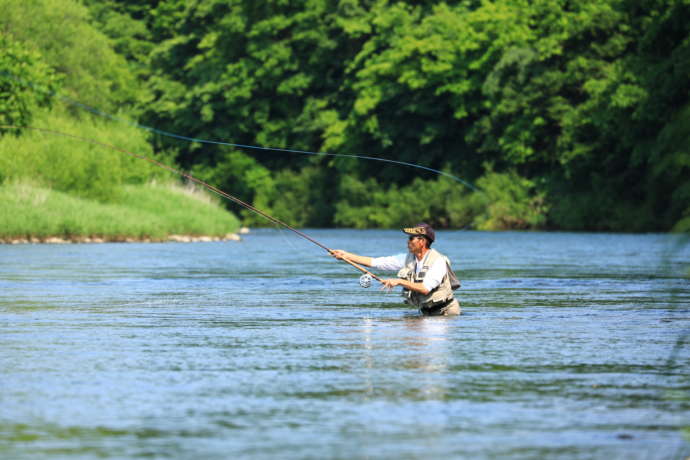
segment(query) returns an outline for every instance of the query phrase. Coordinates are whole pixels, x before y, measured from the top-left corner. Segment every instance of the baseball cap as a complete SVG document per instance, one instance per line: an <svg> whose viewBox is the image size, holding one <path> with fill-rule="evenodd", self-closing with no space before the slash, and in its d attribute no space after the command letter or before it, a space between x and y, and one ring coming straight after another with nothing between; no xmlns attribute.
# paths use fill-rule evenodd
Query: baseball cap
<svg viewBox="0 0 690 460"><path fill-rule="evenodd" d="M419 223L413 227L407 228L402 229L403 232L409 235L419 235L427 237L432 243L435 239L435 233L432 227L425 223Z"/></svg>

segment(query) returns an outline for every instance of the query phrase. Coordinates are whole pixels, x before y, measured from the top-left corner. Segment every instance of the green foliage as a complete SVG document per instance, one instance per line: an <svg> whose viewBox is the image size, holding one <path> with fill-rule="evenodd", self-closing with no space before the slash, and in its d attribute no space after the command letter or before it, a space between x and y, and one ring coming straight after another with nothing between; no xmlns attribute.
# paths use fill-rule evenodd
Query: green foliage
<svg viewBox="0 0 690 460"><path fill-rule="evenodd" d="M685 213L684 217L679 220L674 226L672 230L673 232L682 233L690 233L690 208Z"/></svg>
<svg viewBox="0 0 690 460"><path fill-rule="evenodd" d="M37 1L0 0L2 30L26 49L41 51L44 61L64 77L69 94L108 111L134 98L146 124L189 136L263 146L338 153L364 153L444 170L480 185L484 192L471 194L449 181L396 165L339 158L319 159L282 152L239 153L222 146L153 138L156 149L175 150L178 162L220 187L296 225L395 226L428 217L439 226L475 226L481 228L552 228L651 231L685 226L690 195L688 150L690 78L690 3L686 0L627 1L491 0L479 2L332 0L265 1L235 0L85 1L93 18L75 0ZM59 173L36 174L49 183L68 183ZM100 168L94 169L93 181L107 183ZM64 188L78 187L87 174L75 173L80 178ZM112 45L129 60L129 68L111 49ZM133 72L146 86L140 93ZM244 215L248 222L258 223L256 216ZM488 162L495 166L487 172L481 166Z"/></svg>
<svg viewBox="0 0 690 460"><path fill-rule="evenodd" d="M541 227L545 224L548 207L545 203L545 194L536 191L534 182L519 176L514 170L506 173L497 173L492 170L492 166L487 165L487 172L477 183L481 191L475 192L472 198L476 209L483 210L473 220L475 227L480 230L512 230L535 229Z"/></svg>
<svg viewBox="0 0 690 460"><path fill-rule="evenodd" d="M478 210L474 208L470 195L462 186L443 178L425 181L418 179L408 186L398 187L394 185L387 189L372 179L361 181L352 176L344 176L339 185L340 200L336 205L335 224L339 226L358 228L380 227L387 228L396 228L420 221L425 221L436 227L467 227Z"/></svg>
<svg viewBox="0 0 690 460"><path fill-rule="evenodd" d="M111 240L122 240L126 238L140 238L163 239L172 234L222 236L239 228L237 219L209 200L208 196L199 197L199 192L192 193L177 186L144 184L122 186L115 203L103 203L78 197L38 186L25 181L13 181L0 185L0 238L16 238L56 236L68 238L75 237L99 237Z"/></svg>
<svg viewBox="0 0 690 460"><path fill-rule="evenodd" d="M671 199L667 201L666 213L662 216L669 224L674 224L672 230L678 232L690 232L690 104L688 104L661 130L652 151L653 165L653 179L655 183L653 189L660 190L662 185L672 184L676 186L668 190ZM680 220L676 222L678 214L682 216Z"/></svg>
<svg viewBox="0 0 690 460"><path fill-rule="evenodd" d="M524 41L529 33L529 27L522 7L508 2L485 2L475 9L460 5L454 7L441 2L428 11L399 3L377 9L373 18L374 33L348 67L348 71L353 77L351 84L355 101L350 111L345 115L350 142L362 147L374 148L398 159L439 169L448 163L463 171L480 172L472 146L468 145L467 138L475 118L485 110L485 101L481 93L484 76L506 46ZM383 177L399 183L409 180L411 172L387 167Z"/></svg>
<svg viewBox="0 0 690 460"><path fill-rule="evenodd" d="M193 3L170 1L161 3L151 12L150 21L153 34L161 37L151 56L151 75L148 81L149 88L157 97L146 104L146 116L149 123L166 126L171 131L183 132L195 137L222 139L268 146L311 149L315 144L313 120L320 118L320 111L326 110L321 93L325 96L337 89L338 70L332 66L332 57L338 54L337 43L331 36L332 22L331 2L315 0L298 2L266 1L259 4L249 0L201 0ZM193 150L182 149L180 159L184 165L219 162L224 153L222 148L205 145ZM272 157L269 162L284 168L291 162L281 155Z"/></svg>
<svg viewBox="0 0 690 460"><path fill-rule="evenodd" d="M172 182L164 182L159 184L153 183L138 185L124 185L112 203L146 214L146 218L142 222L150 222L151 231L158 231L166 235L173 234L215 236L223 236L239 229L239 221L235 216L223 210L217 198L209 195L206 191L192 186L182 187Z"/></svg>
<svg viewBox="0 0 690 460"><path fill-rule="evenodd" d="M569 175L574 160L597 149L597 133L643 96L644 92L620 64L619 59L624 55L634 36L618 1L601 2L589 0L573 4L571 8L563 9L559 0L543 0L529 9L534 29L526 42L505 48L501 58L488 73L484 86L484 93L490 102L490 109L482 118L474 137L482 140L481 151L502 153L502 160L515 164L532 163L547 165L559 162ZM599 105L606 105L599 113Z"/></svg>
<svg viewBox="0 0 690 460"><path fill-rule="evenodd" d="M328 170L315 167L304 167L299 173L288 169L278 172L275 176L274 187L258 189L255 201L258 205L265 206L260 209L267 211L273 216L293 226L302 227L326 227L331 225L330 217L333 213L331 197L328 193L330 179ZM246 221L249 225L266 225L266 221L261 217L249 212L244 213Z"/></svg>
<svg viewBox="0 0 690 460"><path fill-rule="evenodd" d="M145 76L148 68L146 64L150 53L154 45L154 38L146 23L145 19L150 9L155 6L148 0L144 1L130 0L126 2L122 2L115 0L83 0L89 8L90 16L97 22L99 31L111 38L114 50L120 55L126 57L129 63L138 74Z"/></svg>
<svg viewBox="0 0 690 460"><path fill-rule="evenodd" d="M50 105L54 94L58 87L58 79L50 67L44 62L39 53L25 49L20 43L15 41L9 36L0 32L0 83L0 125L26 126L30 123L35 111L40 107ZM40 87L40 91L34 90L27 82ZM9 130L0 127L0 133Z"/></svg>
<svg viewBox="0 0 690 460"><path fill-rule="evenodd" d="M431 217L431 207L434 197L423 181L417 181L410 186L400 189L396 185L385 190L372 179L361 183L352 177L345 177L341 184L341 193L344 199L336 205L335 223L340 226L359 228L379 227L386 228L398 227L416 221L429 221Z"/></svg>
<svg viewBox="0 0 690 460"><path fill-rule="evenodd" d="M549 218L553 226L572 229L639 231L670 228L685 207L675 196L681 196L688 170L682 166L682 141L670 146L667 139L680 136L689 124L678 113L687 102L690 88L686 70L690 57L687 46L690 29L686 21L678 20L689 12L687 2L664 1L648 2L643 8L623 1L580 2L565 11L557 1L544 1L534 5L535 38L521 48L508 49L487 78L484 90L491 103L491 110L479 121L474 137L482 141L481 151L498 159L500 165L527 164L532 177L543 177L550 186L548 191L554 204ZM546 41L556 46L551 49L539 47ZM673 164L681 166L666 170L659 166Z"/></svg>
<svg viewBox="0 0 690 460"><path fill-rule="evenodd" d="M247 154L239 151L226 151L217 164L212 166L200 164L192 170L192 175L246 202L253 202L256 207L265 211L268 205L264 199L256 199L261 190L274 190L275 182L269 170ZM244 208L237 207L240 211L245 212Z"/></svg>
<svg viewBox="0 0 690 460"><path fill-rule="evenodd" d="M62 76L64 94L72 98L107 112L114 112L122 109L123 104L131 104L136 100L138 87L124 58L115 53L108 38L89 23L89 13L85 6L75 0L0 0L0 30L22 44L23 48L39 51L46 63ZM44 80L32 80L28 82L35 85L46 85ZM34 86L35 91L42 91L45 86ZM73 113L78 113L76 107Z"/></svg>
<svg viewBox="0 0 690 460"><path fill-rule="evenodd" d="M397 228L420 221L425 221L438 228L455 227L463 228L470 227L482 230L537 229L545 224L547 208L544 202L544 194L536 191L534 183L517 175L514 171L506 173L495 173L489 166L486 173L478 182L480 190L470 192L456 184L442 178L430 181L416 180L408 186L384 188L371 179L365 182L361 182L352 177L344 177L340 185L340 194L343 198L336 206L335 223L341 226L359 228L381 227L386 228Z"/></svg>
<svg viewBox="0 0 690 460"><path fill-rule="evenodd" d="M28 130L19 136L6 135L0 139L0 178L7 180L23 180L30 179L34 182L60 191L72 193L83 197L105 200L110 199L119 185L142 183L163 175L168 178L170 174L146 162L110 148L74 138L41 131ZM109 122L71 119L61 112L56 110L37 114L35 125L48 127L52 130L111 145L143 156L154 157L144 132L133 127L125 127Z"/></svg>
<svg viewBox="0 0 690 460"><path fill-rule="evenodd" d="M147 131L109 121L96 120L74 105L59 105L51 111L40 108L55 100L59 81L64 83L61 94L118 115L142 94L124 58L113 51L111 41L91 25L88 10L80 3L70 0L20 2L13 0L0 0L0 31L0 122L28 126L20 133L15 131L0 137L0 235L7 237L38 236L101 236L112 239L131 237L163 238L171 233L221 235L236 230L238 223L235 217L220 208L218 203L169 185L159 186L146 185L153 180L170 182L170 173L122 152L127 151L171 164L171 159L165 154L154 155ZM104 10L111 28L130 28L130 40L115 43L131 57L143 55L146 51L145 41L135 42L144 29L133 30L133 24L140 24L123 14L117 17ZM143 77L141 66L134 69Z"/></svg>

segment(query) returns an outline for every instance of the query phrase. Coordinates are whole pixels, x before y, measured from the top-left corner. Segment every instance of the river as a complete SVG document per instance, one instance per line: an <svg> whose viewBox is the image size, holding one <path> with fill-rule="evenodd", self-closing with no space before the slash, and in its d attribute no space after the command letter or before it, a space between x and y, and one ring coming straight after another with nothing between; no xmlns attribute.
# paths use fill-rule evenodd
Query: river
<svg viewBox="0 0 690 460"><path fill-rule="evenodd" d="M690 456L690 320L689 245L678 236L656 235L439 231L435 246L450 257L464 286L458 291L464 314L455 318L424 318L399 302L400 294L359 287L357 270L328 256L323 250L286 230L266 229L247 234L241 242L37 245L0 245L0 457L10 459L172 458L177 459L398 459L503 458L526 459L681 459ZM326 246L368 255L388 255L405 251L406 237L400 231L306 230Z"/></svg>

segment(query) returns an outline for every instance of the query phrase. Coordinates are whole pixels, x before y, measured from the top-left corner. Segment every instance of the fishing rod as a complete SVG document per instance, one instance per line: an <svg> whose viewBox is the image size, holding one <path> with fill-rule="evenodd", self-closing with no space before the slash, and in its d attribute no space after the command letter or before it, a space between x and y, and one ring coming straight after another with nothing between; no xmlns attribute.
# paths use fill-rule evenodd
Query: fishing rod
<svg viewBox="0 0 690 460"><path fill-rule="evenodd" d="M58 135L75 139L92 144L115 150L135 158L146 161L159 167L181 176L209 190L214 193L258 214L270 221L284 227L323 249L327 251L329 254L334 255L334 251L305 233L274 217L246 202L181 170L176 169L158 161L143 155L131 152L122 148L96 140L54 130L45 128L26 126L22 127L13 125L0 125L0 129L30 129L35 131ZM340 259L364 273L360 279L360 285L363 287L369 287L372 278L383 284L383 280L360 265L344 257Z"/></svg>

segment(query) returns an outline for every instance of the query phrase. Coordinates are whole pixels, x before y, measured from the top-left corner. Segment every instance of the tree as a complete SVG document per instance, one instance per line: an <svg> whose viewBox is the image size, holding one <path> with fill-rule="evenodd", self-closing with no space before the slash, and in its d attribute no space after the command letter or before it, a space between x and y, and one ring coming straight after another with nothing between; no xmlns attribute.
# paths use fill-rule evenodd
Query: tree
<svg viewBox="0 0 690 460"><path fill-rule="evenodd" d="M35 111L40 107L50 105L59 86L59 79L51 67L46 64L38 52L29 50L6 34L0 33L0 85L0 125L26 126L30 124ZM8 131L18 132L18 130L6 128L0 128L0 133Z"/></svg>
<svg viewBox="0 0 690 460"><path fill-rule="evenodd" d="M138 91L138 87L124 58L115 53L108 38L89 23L89 11L75 0L37 0L29 2L21 0L0 0L0 28L15 41L22 43L23 48L39 51L45 62L63 77L62 94L83 103L108 113L120 111L136 102ZM84 114L83 110L74 106L73 114Z"/></svg>

